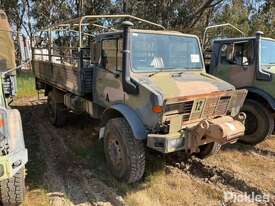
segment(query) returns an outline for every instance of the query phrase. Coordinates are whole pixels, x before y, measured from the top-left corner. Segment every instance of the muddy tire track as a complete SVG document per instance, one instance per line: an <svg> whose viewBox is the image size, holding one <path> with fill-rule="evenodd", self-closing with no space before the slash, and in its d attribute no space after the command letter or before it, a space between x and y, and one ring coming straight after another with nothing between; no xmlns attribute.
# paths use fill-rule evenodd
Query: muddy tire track
<svg viewBox="0 0 275 206"><path fill-rule="evenodd" d="M239 178L232 172L216 166L205 163L204 161L198 158L192 156L192 157L188 158L188 157L181 158L176 161L173 157L173 160L169 158L168 160L168 164L179 169L187 174L199 179L207 183L211 183L218 186L218 185L231 190L231 191L235 191L248 194L252 194L257 195L263 197L264 195L268 195L271 197L270 202L264 204L264 205L273 206L275 205L275 199L274 195L266 192L255 186L249 184L244 180Z"/></svg>
<svg viewBox="0 0 275 206"><path fill-rule="evenodd" d="M45 114L45 110L43 106L38 109L32 109L32 120L33 124L32 126L39 135L41 142L42 153L45 154L47 169L45 177L45 182L48 187L51 205L62 205L67 206L74 205L91 206L89 205L102 206L124 206L125 204L122 198L119 196L110 188L93 176L93 174L76 160L74 155L66 145L63 138L65 134L62 135L58 134L58 129L53 127L49 122ZM33 100L32 105L38 105L42 102L34 101Z"/></svg>
<svg viewBox="0 0 275 206"><path fill-rule="evenodd" d="M274 158L275 156L275 152L269 149L262 148L257 146L252 146L239 143L235 143L234 145L225 145L222 149L226 151L229 150L236 150L240 152L247 152L254 155L260 155L264 157L270 158Z"/></svg>
<svg viewBox="0 0 275 206"><path fill-rule="evenodd" d="M259 155L268 157L275 158L275 152L268 149L258 148L259 147L254 147L251 149L251 153L254 153Z"/></svg>

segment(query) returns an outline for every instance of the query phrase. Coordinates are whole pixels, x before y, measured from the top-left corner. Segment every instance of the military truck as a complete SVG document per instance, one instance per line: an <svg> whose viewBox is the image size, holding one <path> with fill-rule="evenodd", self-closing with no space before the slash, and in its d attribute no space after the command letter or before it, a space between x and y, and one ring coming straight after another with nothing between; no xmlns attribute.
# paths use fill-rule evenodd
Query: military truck
<svg viewBox="0 0 275 206"><path fill-rule="evenodd" d="M275 41L274 39L263 37L263 32L256 32L256 35L251 37L245 37L244 33L232 25L230 24L210 26L206 29L203 44L211 46L204 46L204 56L209 73L228 82L241 89L248 89L248 95L243 107L242 110L247 115L245 136L239 140L247 144L254 145L265 140L265 138L271 135L274 129L275 97L275 92L274 88L275 84L274 80L275 70ZM224 36L220 36L215 38L213 30L223 27L229 27L238 32L240 36L230 37L230 35Z"/></svg>
<svg viewBox="0 0 275 206"><path fill-rule="evenodd" d="M85 112L94 118L100 119L102 124L98 137L104 141L104 148L107 164L114 176L129 183L135 182L141 179L144 173L145 165L145 147L152 149L165 154L180 151L204 157L218 152L222 144L233 143L244 134L244 127L245 113L238 113L247 95L247 90L235 90L234 86L208 74L205 71L199 39L195 36L167 30L162 26L130 15L102 15L98 16L86 16L58 24L39 32L36 45L33 49L33 65L37 90L43 89L48 97L48 105L51 122L57 126L61 126L65 123L66 111ZM133 29L133 23L139 27Z"/></svg>
<svg viewBox="0 0 275 206"><path fill-rule="evenodd" d="M16 76L15 54L14 43L12 38L11 31L5 12L0 10L0 76L0 148L0 193L2 205L6 206L13 205L18 205L23 201L25 190L25 165L28 159L27 150L25 147L22 129L21 117L19 111L15 109L12 109L8 106L11 99L16 93Z"/></svg>

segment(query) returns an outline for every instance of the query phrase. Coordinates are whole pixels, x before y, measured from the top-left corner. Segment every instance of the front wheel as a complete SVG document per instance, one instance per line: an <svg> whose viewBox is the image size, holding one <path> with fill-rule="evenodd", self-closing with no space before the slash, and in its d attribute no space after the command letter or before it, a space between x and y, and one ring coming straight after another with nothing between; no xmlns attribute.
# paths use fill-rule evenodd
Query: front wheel
<svg viewBox="0 0 275 206"><path fill-rule="evenodd" d="M255 145L263 141L272 134L272 133L274 129L274 121L273 116L271 111L270 111L260 103L256 101L249 99L247 99L244 104L242 111L245 112L247 117L245 125L246 129L245 132L245 136L241 137L239 141L250 145Z"/></svg>
<svg viewBox="0 0 275 206"><path fill-rule="evenodd" d="M19 205L23 202L24 198L25 190L25 168L21 168L12 178L4 180L0 182L0 189L2 205L5 206L15 206Z"/></svg>
<svg viewBox="0 0 275 206"><path fill-rule="evenodd" d="M202 159L207 158L207 157L215 154L219 152L221 148L221 144L219 144L215 142L213 142L203 145L199 146L200 151L197 153L195 153L195 157L196 155L197 157Z"/></svg>
<svg viewBox="0 0 275 206"><path fill-rule="evenodd" d="M107 164L110 169L112 174L117 178L122 180L128 183L133 183L140 180L144 174L145 166L145 150L143 142L135 138L129 125L124 118L115 118L109 120L106 126L104 138L104 150Z"/></svg>

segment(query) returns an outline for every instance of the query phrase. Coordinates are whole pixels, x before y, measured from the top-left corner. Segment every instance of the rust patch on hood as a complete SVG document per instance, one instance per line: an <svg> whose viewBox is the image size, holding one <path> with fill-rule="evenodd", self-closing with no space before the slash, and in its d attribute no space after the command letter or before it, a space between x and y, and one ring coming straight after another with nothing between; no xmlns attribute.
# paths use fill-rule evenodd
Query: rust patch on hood
<svg viewBox="0 0 275 206"><path fill-rule="evenodd" d="M154 76L150 78L150 84L159 90L163 95L164 99L168 99L180 97L197 96L205 95L210 94L217 93L221 93L225 91L235 90L234 86L224 81L209 75L199 72L187 72L180 74L163 73L165 72L154 75Z"/></svg>

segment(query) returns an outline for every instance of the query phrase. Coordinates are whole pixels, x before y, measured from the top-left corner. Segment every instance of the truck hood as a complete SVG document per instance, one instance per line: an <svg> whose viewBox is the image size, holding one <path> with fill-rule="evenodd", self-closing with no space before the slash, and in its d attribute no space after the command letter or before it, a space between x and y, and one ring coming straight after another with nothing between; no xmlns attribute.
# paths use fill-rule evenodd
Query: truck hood
<svg viewBox="0 0 275 206"><path fill-rule="evenodd" d="M235 90L234 86L226 82L211 75L205 73L199 72L185 72L181 74L174 74L163 72L152 75L151 77L144 77L140 82L141 84L145 84L155 90L163 96L163 99L166 99L180 97L184 97L200 95L207 94L215 92Z"/></svg>

